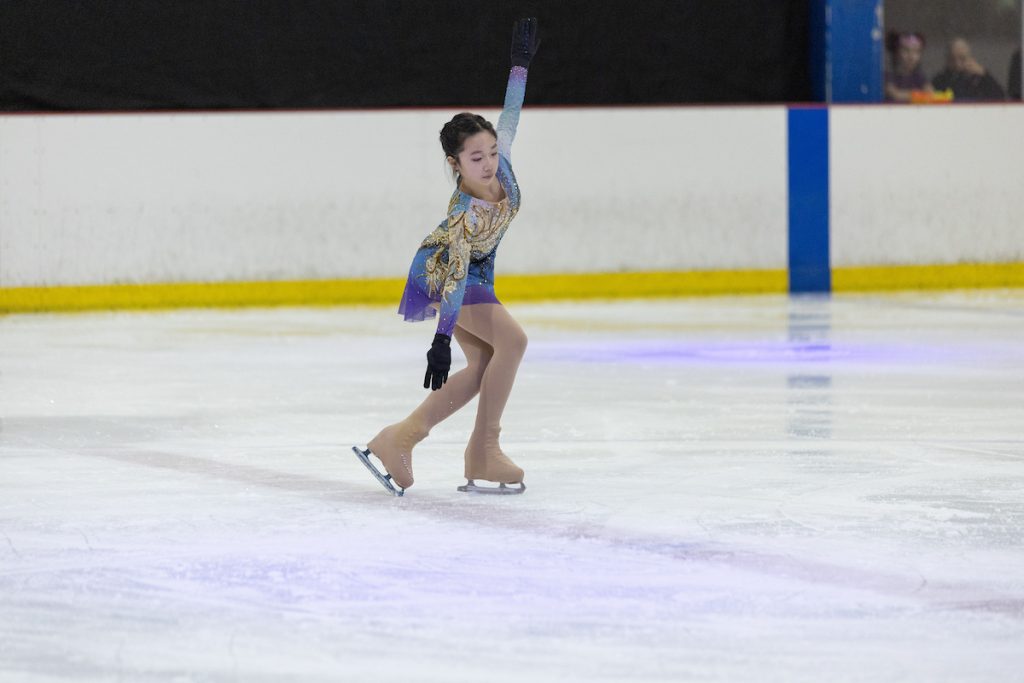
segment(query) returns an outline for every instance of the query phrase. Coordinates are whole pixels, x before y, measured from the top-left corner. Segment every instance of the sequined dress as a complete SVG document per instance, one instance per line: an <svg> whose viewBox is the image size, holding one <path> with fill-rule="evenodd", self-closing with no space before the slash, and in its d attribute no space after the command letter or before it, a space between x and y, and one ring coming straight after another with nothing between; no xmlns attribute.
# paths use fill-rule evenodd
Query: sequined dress
<svg viewBox="0 0 1024 683"><path fill-rule="evenodd" d="M420 321L435 317L440 309L437 332L451 336L462 306L483 303L498 303L494 290L494 262L498 246L520 206L520 192L510 161L510 149L516 130L525 92L527 69L516 65L510 72L503 109L497 125L499 161L496 176L506 195L500 202L494 203L470 196L457 187L450 200L447 216L422 242L412 262L398 312L408 321Z"/></svg>

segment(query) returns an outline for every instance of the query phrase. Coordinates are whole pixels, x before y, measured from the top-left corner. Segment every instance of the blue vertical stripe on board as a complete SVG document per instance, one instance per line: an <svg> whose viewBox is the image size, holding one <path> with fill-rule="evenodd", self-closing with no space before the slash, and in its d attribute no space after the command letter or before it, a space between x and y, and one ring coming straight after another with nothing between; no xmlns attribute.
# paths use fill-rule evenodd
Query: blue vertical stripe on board
<svg viewBox="0 0 1024 683"><path fill-rule="evenodd" d="M827 107L789 108L788 115L788 247L789 292L793 293L826 292L831 291L831 280L829 250L829 115Z"/></svg>

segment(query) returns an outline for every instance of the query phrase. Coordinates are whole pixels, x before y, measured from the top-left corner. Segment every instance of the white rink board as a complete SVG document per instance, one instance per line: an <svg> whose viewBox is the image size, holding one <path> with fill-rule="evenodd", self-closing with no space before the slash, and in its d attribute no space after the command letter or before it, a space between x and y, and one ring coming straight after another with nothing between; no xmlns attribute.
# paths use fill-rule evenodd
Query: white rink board
<svg viewBox="0 0 1024 683"><path fill-rule="evenodd" d="M0 183L4 198L0 240L0 285L37 285L324 278L393 274L406 265L426 216L434 216L446 197L440 162L427 154L433 134L424 120L410 114L350 113L97 115L0 118ZM432 184L441 201L430 202L424 188Z"/></svg>
<svg viewBox="0 0 1024 683"><path fill-rule="evenodd" d="M0 116L0 286L213 281L402 277L420 240L444 217L451 190L436 134L456 110L381 112ZM501 249L499 273L626 271L785 267L785 109L776 107L719 110L668 108L524 110L512 156L524 195L523 209ZM494 122L498 110L481 110Z"/></svg>
<svg viewBox="0 0 1024 683"><path fill-rule="evenodd" d="M834 107L831 111L831 258L833 267L905 264L934 264L1024 262L1024 105L1008 104L913 107Z"/></svg>
<svg viewBox="0 0 1024 683"><path fill-rule="evenodd" d="M402 277L419 240L443 217L451 187L436 140L438 129L455 110L414 111L0 116L0 286ZM526 108L512 156L524 193L523 209L501 248L499 273L592 272L785 268L787 247L786 112L785 107L548 109ZM943 107L839 106L831 110L831 252L833 266L1023 261L1024 257L1024 134L1024 106L1008 104ZM493 121L498 110L480 110Z"/></svg>

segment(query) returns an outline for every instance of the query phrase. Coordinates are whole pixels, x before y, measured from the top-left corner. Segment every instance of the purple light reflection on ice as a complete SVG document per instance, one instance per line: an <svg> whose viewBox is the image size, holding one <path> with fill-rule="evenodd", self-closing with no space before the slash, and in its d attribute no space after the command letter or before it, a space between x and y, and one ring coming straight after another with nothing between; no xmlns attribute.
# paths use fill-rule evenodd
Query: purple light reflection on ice
<svg viewBox="0 0 1024 683"><path fill-rule="evenodd" d="M950 349L918 345L886 345L857 343L768 340L748 342L736 342L648 339L631 341L613 340L599 342L567 344L549 343L531 346L529 353L532 359L603 363L613 362L666 363L815 363L838 362L865 364L884 364L913 365L949 359L955 355Z"/></svg>

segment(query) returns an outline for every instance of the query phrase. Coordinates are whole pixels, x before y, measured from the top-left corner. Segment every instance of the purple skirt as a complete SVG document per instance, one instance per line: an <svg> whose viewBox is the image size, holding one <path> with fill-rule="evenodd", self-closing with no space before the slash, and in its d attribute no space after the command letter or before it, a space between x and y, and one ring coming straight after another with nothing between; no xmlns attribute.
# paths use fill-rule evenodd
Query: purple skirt
<svg viewBox="0 0 1024 683"><path fill-rule="evenodd" d="M435 318L441 301L436 298L431 298L418 284L413 278L409 278L399 306L398 313L402 315L406 321L416 322ZM500 304L491 284L467 284L461 305L488 304Z"/></svg>
<svg viewBox="0 0 1024 683"><path fill-rule="evenodd" d="M426 277L426 261L433 256L433 249L421 247L417 252L409 269L409 273L398 311L406 321L420 321L437 317L441 302L441 293L430 294L430 289ZM501 304L494 293L494 257L493 253L485 258L469 262L467 270L465 290L461 305L486 304ZM458 309L448 312L457 318ZM448 320L441 326L450 329Z"/></svg>

